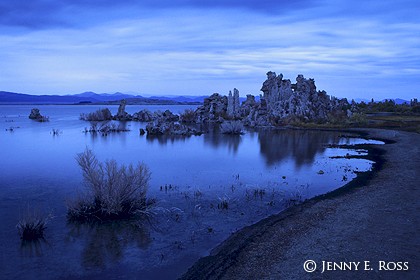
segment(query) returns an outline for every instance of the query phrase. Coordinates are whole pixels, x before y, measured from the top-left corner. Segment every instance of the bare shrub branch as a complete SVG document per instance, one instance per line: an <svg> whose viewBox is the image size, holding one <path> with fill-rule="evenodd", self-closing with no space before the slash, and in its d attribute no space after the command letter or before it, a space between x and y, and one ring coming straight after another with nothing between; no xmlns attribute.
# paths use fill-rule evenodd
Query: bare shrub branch
<svg viewBox="0 0 420 280"><path fill-rule="evenodd" d="M222 123L220 127L223 134L243 134L243 125L241 121L224 121L226 122Z"/></svg>
<svg viewBox="0 0 420 280"><path fill-rule="evenodd" d="M104 163L98 161L96 157L91 150L86 149L85 152L78 154L76 159L82 170L84 180L86 184L88 192L72 202L68 204L68 215L70 219L77 220L81 220L98 219L102 220L124 218L132 216L138 211L142 211L146 208L147 204L146 194L151 174L147 166L139 162L135 167L131 164L127 166L123 165L119 166L115 160L109 160Z"/></svg>

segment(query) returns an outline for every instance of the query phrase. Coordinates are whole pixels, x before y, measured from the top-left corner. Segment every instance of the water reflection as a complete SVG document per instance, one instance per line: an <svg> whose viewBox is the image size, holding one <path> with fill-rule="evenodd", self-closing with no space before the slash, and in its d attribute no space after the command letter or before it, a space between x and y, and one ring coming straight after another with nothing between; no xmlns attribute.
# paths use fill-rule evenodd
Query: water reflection
<svg viewBox="0 0 420 280"><path fill-rule="evenodd" d="M82 133L83 128L90 125L78 119L79 112L93 112L97 107L57 106L42 107L41 111L50 116L50 123L31 122L27 116L32 107L18 106L7 107L1 114L24 114L13 123L14 127L21 126L12 133L4 131L13 124L0 120L0 143L6 148L1 150L0 158L8 160L0 161L0 195L2 217L8 217L0 225L5 240L16 240L16 242L3 242L2 275L9 279L20 278L25 274L42 279L59 279L67 275L75 275L68 278L117 278L123 275L150 275L149 279L173 278L191 265L193 261L206 254L232 232L282 210L286 202L295 203L301 199L327 192L344 184L342 180L343 175L351 177L350 170L368 170L371 164L361 159L332 159L328 157L346 155L348 151L324 148L326 144L337 144L334 132L298 131L247 131L244 135L232 137L218 133L217 128L209 127L206 134L187 138L166 136L148 137L139 135L139 128L144 128L145 124L134 122L126 125L131 131L111 134L103 137L99 134ZM149 166L152 172L150 195L156 197L162 210L145 226L133 224L66 225L63 201L75 194L75 189L83 180L74 156L84 150L86 146L92 148L101 160L115 159L123 165L143 161ZM23 198L49 203L62 214L52 225L50 247L43 241L22 245L22 254L39 257L23 259L18 248L20 244L13 230L15 211L23 202ZM159 186L171 184L179 188L167 192L159 191ZM65 132L58 137L52 137L50 133L55 127ZM217 208L224 201L228 203L228 209ZM323 170L326 174L318 175L319 170Z"/></svg>
<svg viewBox="0 0 420 280"><path fill-rule="evenodd" d="M236 154L240 145L242 140L241 135L226 135L218 133L212 132L210 133L204 134L204 140L205 144L209 144L212 147L218 149L218 148L226 146L228 149L228 151L233 151L234 154Z"/></svg>
<svg viewBox="0 0 420 280"><path fill-rule="evenodd" d="M127 136L127 134L131 129L131 123L124 121L90 121L89 126L85 126L82 132L87 136L85 137L90 137L93 143L98 141L99 138L103 142L105 142L117 139L121 143L125 144Z"/></svg>
<svg viewBox="0 0 420 280"><path fill-rule="evenodd" d="M49 243L47 242L45 238L39 238L35 240L22 240L21 242L20 251L22 256L27 257L38 257L43 255L45 249L51 247Z"/></svg>
<svg viewBox="0 0 420 280"><path fill-rule="evenodd" d="M319 131L289 130L279 130L275 131L271 130L260 130L258 136L260 147L260 152L264 157L268 166L272 165L276 163L289 158L293 158L297 167L299 167L312 164L316 155L324 152L326 148L324 145L338 143L338 138L339 134L331 132L327 133Z"/></svg>
<svg viewBox="0 0 420 280"><path fill-rule="evenodd" d="M185 142L187 138L192 137L194 136L171 135L147 135L146 138L147 142L148 142L152 143L156 141L158 143L163 146L167 145L169 143L173 144L175 142Z"/></svg>
<svg viewBox="0 0 420 280"><path fill-rule="evenodd" d="M148 247L152 240L148 231L147 226L137 221L117 221L119 222L98 223L92 224L68 223L70 230L67 236L72 239L80 239L86 241L82 253L81 262L84 267L105 267L109 262L114 263L120 261L124 256L124 252L128 247L135 246L140 249L144 249Z"/></svg>

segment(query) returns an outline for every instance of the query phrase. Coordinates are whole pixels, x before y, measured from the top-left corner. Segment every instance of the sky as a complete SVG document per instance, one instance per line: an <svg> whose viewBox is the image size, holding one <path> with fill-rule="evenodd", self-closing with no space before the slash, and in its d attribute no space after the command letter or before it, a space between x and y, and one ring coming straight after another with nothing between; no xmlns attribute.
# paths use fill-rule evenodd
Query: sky
<svg viewBox="0 0 420 280"><path fill-rule="evenodd" d="M317 88L337 97L374 99L397 98L420 98L420 0L352 0L278 0L274 1L246 0L173 0L169 1L151 0L0 0L0 90L32 94L75 94L87 91L102 93L124 92L145 95L209 95L215 92L226 94L234 88L238 88L242 97L248 94L258 95L268 71L273 71L294 82L298 73L315 80Z"/></svg>

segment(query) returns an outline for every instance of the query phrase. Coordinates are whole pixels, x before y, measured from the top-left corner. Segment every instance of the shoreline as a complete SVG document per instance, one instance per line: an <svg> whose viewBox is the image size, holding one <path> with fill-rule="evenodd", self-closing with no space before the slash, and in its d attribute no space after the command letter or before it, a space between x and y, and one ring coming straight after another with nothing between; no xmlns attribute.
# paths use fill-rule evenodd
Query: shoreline
<svg viewBox="0 0 420 280"><path fill-rule="evenodd" d="M358 174L356 178L341 188L325 195L318 196L238 231L211 251L210 255L199 259L180 279L307 279L315 277L326 279L393 279L397 278L416 279L419 262L420 240L417 236L420 231L420 221L416 214L420 209L418 185L416 177L420 174L420 135L415 133L377 129L349 129L345 131L365 134L370 138L388 141L383 145L373 145L368 153L376 159L373 171ZM349 271L326 271L322 273L323 268L322 261L339 262L370 262L369 270L360 269ZM386 271L378 265L380 261L393 262L408 262L408 271ZM314 260L319 266L313 273L304 272L303 265L306 260Z"/></svg>

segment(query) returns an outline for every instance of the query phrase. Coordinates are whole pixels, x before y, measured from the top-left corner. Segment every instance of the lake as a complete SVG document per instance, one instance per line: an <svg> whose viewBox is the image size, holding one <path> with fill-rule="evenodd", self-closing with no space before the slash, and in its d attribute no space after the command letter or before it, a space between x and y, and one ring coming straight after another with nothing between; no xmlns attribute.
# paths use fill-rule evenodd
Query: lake
<svg viewBox="0 0 420 280"><path fill-rule="evenodd" d="M183 137L151 137L139 135L139 128L145 128L146 123L129 122L125 125L130 131L101 136L82 132L90 123L79 120L80 113L88 113L104 107L95 105L36 105L42 114L51 117L49 122L41 123L30 120L28 116L33 105L0 105L0 199L1 269L3 279L36 279L73 278L88 279L118 278L129 279L173 279L179 277L191 265L234 232L301 201L339 188L355 177L355 173L370 170L373 162L363 159L349 159L344 156L367 154L366 150L333 148L329 145L366 143L377 144L381 142L343 136L340 132L259 129L240 136L222 135L215 129L201 136ZM157 201L146 219L93 225L69 223L66 218L66 201L79 195L84 189L82 173L74 157L88 148L92 150L100 160L114 159L121 164L143 162L150 168L152 175L147 196ZM45 233L45 240L22 244L15 226L28 208L52 216ZM169 109L176 114L194 106L133 106L126 106L127 112L131 114L145 108L151 111ZM119 106L108 106L115 115ZM218 207L222 201L227 203L228 209ZM52 135L52 129L60 129L59 135Z"/></svg>

